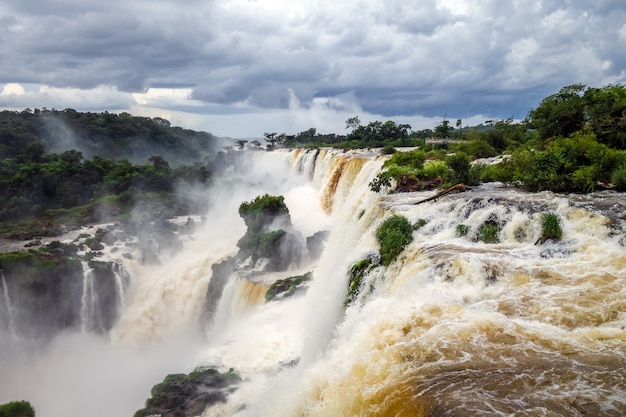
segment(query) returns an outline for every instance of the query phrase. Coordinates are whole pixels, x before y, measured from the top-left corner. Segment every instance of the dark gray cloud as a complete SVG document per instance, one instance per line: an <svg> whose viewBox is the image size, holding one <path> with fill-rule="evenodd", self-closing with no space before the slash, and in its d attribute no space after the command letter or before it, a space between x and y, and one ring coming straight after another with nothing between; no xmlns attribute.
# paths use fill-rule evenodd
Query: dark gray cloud
<svg viewBox="0 0 626 417"><path fill-rule="evenodd" d="M579 1L535 0L424 0L419 2L367 0L334 3L327 0L225 0L188 2L133 0L102 2L75 0L4 1L0 7L0 85L11 83L49 86L74 92L102 88L120 92L116 104L132 100L130 93L142 95L143 106L151 106L149 88L175 86L190 90L183 102L168 101L172 109L188 109L196 113L227 112L230 105L235 113L268 109L314 109L323 101L334 109L344 107L383 117L420 115L428 117L485 115L522 118L544 97L571 83L581 83L595 86L626 82L626 3L620 0L583 0ZM6 107L39 97L34 92L27 97L0 96L0 105ZM348 96L357 103L337 104ZM165 106L166 99L154 102Z"/></svg>

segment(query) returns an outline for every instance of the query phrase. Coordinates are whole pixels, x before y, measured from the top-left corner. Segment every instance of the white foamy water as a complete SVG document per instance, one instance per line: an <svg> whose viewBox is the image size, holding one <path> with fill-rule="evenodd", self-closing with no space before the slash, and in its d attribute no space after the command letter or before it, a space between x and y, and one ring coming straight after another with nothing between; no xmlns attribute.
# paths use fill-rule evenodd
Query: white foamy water
<svg viewBox="0 0 626 417"><path fill-rule="evenodd" d="M150 388L168 373L188 372L201 364L236 370L244 379L225 403L206 409L203 416L626 416L626 261L623 195L607 192L583 197L524 192L491 184L422 204L414 203L433 195L434 191L383 196L370 192L367 185L383 165L378 156L320 150L251 154L245 170L223 179L207 197L212 207L198 231L184 242L184 250L153 267L124 259L132 284L125 290L121 315L112 332L101 337L83 333L62 336L28 363L25 354L10 351L14 363L1 362L3 375L11 375L11 384L0 389L0 402L25 398L31 400L39 415L53 416L110 415L132 415L149 395ZM306 292L284 300L264 302L265 291L273 279L291 275L245 277L235 273L227 283L209 329L199 323L213 264L233 255L246 227L236 213L239 204L266 193L284 195L294 225L305 237L322 230L331 231L320 258L300 266L291 276L313 271ZM352 305L344 307L350 266L378 251L375 228L393 213L403 214L413 223L426 223L413 233L413 241L391 266L374 268L363 278L363 289ZM536 244L541 234L540 216L547 211L557 214L563 223L563 240ZM486 222L499 225L498 243L487 244L479 240L481 226ZM458 225L467 226L467 236L457 236Z"/></svg>

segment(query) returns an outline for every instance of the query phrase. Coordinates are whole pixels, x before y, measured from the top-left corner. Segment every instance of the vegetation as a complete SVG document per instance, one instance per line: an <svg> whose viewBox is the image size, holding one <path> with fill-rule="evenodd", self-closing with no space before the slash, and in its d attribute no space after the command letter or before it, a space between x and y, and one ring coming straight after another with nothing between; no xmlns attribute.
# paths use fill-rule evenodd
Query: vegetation
<svg viewBox="0 0 626 417"><path fill-rule="evenodd" d="M198 132L171 126L169 121L158 117L154 118L132 116L127 113L115 114L107 112L100 113L78 112L72 109L58 110L43 109L26 109L20 112L0 111L0 159L20 157L29 146L35 146L34 150L43 147L47 153L62 153L72 149L90 158L97 156L114 159L122 157L134 163L139 163L146 160L153 155L162 155L175 166L192 163L217 152L219 143L217 138L207 132Z"/></svg>
<svg viewBox="0 0 626 417"><path fill-rule="evenodd" d="M406 217L397 214L388 218L376 228L375 236L380 248L381 264L385 266L390 265L413 240L412 234L414 230L414 226L410 223Z"/></svg>
<svg viewBox="0 0 626 417"><path fill-rule="evenodd" d="M227 394L234 390L234 386L240 382L241 378L233 368L223 373L214 368L206 367L200 367L188 374L168 374L161 383L155 385L151 391L151 397L146 402L146 407L135 412L134 417L146 417L152 415L199 415L208 406L220 402L226 402Z"/></svg>
<svg viewBox="0 0 626 417"><path fill-rule="evenodd" d="M15 401L0 405L0 417L35 417L35 411L31 404L27 401Z"/></svg>
<svg viewBox="0 0 626 417"><path fill-rule="evenodd" d="M358 296L362 290L362 280L366 273L370 271L370 270L378 265L370 256L353 264L349 271L348 291L344 305L347 306L353 302Z"/></svg>
<svg viewBox="0 0 626 417"><path fill-rule="evenodd" d="M276 280L269 288L265 295L266 303L279 297L284 298L292 296L305 282L309 281L312 277L311 271L302 275L291 277L283 279Z"/></svg>
<svg viewBox="0 0 626 417"><path fill-rule="evenodd" d="M240 250L240 254L243 259L250 257L254 263L260 258L270 259L271 269L281 269L291 261L286 253L282 253L281 249L293 250L293 256L298 257L295 241L292 246L287 243L290 237L288 233L292 228L289 211L284 202L284 196L271 196L266 194L248 202L243 202L239 208L239 212L247 227L246 234L236 243Z"/></svg>
<svg viewBox="0 0 626 417"><path fill-rule="evenodd" d="M457 237L463 237L468 235L470 229L469 226L468 226L464 224L459 224L456 226L456 230L455 232Z"/></svg>
<svg viewBox="0 0 626 417"><path fill-rule="evenodd" d="M485 243L496 243L499 241L499 237L500 227L496 224L487 222L480 227L479 232L479 239Z"/></svg>
<svg viewBox="0 0 626 417"><path fill-rule="evenodd" d="M432 130L410 131L410 125L376 121L363 126L357 116L348 119L345 126L352 131L345 136L321 135L313 128L293 136L273 133L269 135L272 145L297 146L331 146L345 148L365 148L380 147L382 154L391 155L384 165L383 170L369 183L373 192L387 191L400 192L449 187L456 184L476 185L482 182L497 181L535 191L545 190L584 193L606 188L626 192L626 86L613 85L597 88L576 84L564 87L558 92L543 99L536 109L530 111L525 119L517 122L511 118L504 120L488 120L479 126L461 128L461 119L457 120L454 127L446 118ZM491 158L504 155L502 162L495 164L474 162L481 158ZM412 151L398 152L398 147L418 147Z"/></svg>
<svg viewBox="0 0 626 417"><path fill-rule="evenodd" d="M45 154L42 144L32 143L14 158L0 159L0 193L4 198L5 203L0 209L0 233L7 237L28 238L36 235L43 236L58 234L61 226L72 227L88 223L113 219L120 220L129 219L134 208L141 208L138 212L149 219L187 214L202 209L202 203L175 193L175 187L182 185L192 186L196 185L207 186L210 178L209 170L201 163L173 168L161 156L151 156L147 164L133 165L126 159L116 161L98 156L90 160L84 158L80 152L73 150L57 154Z"/></svg>
<svg viewBox="0 0 626 417"><path fill-rule="evenodd" d="M562 238L563 233L561 225L561 220L558 214L551 212L546 212L541 214L540 221L541 219L541 235L537 242L538 243L544 243L549 240L560 241Z"/></svg>

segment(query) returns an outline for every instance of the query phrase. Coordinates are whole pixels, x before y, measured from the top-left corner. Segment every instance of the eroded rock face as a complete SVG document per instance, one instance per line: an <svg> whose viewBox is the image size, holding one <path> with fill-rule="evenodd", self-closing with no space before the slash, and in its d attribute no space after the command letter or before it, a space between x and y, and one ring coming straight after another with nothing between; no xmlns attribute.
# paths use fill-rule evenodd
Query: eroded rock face
<svg viewBox="0 0 626 417"><path fill-rule="evenodd" d="M105 332L111 329L117 319L118 291L114 269L116 265L111 262L92 261L85 263L77 253L78 249L76 245L53 242L36 250L8 253L0 255L0 268L2 272L2 283L6 306L0 310L0 326L21 339L48 341L57 333L73 328L96 332ZM88 293L97 295L86 306L84 297L86 285L90 285ZM85 317L88 312L92 319L88 327L84 327Z"/></svg>

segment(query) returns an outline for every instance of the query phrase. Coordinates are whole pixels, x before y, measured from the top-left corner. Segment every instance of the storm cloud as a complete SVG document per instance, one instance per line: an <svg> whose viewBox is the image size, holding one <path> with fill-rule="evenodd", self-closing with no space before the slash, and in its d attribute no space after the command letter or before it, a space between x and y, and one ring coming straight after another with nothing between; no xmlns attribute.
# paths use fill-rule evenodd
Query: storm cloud
<svg viewBox="0 0 626 417"><path fill-rule="evenodd" d="M131 0L103 2L70 0L6 1L0 5L0 87L4 86L0 106L4 108L46 107L122 111L164 117L189 127L234 136L261 135L264 128L285 131L315 126L324 131L341 131L346 117L358 113L362 120L388 118L417 126L443 118L522 118L545 97L574 82L592 86L626 83L626 4L619 0L556 1L552 0L422 0L416 3L397 0L360 0L341 2L326 0L219 0L190 2Z"/></svg>

